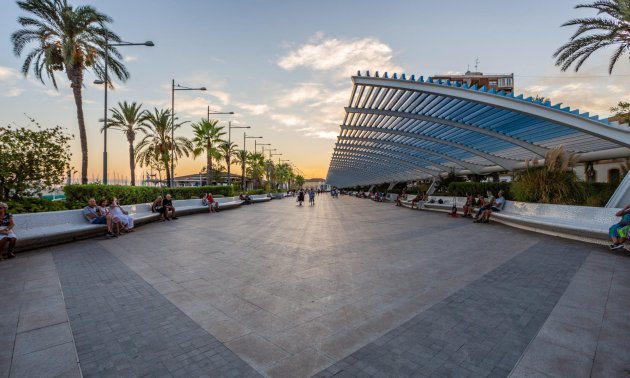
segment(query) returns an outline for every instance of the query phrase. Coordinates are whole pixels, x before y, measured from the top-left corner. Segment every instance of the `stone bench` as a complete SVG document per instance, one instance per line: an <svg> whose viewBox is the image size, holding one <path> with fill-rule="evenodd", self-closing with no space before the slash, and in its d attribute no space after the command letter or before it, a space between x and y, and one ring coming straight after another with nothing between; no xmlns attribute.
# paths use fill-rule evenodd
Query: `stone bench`
<svg viewBox="0 0 630 378"><path fill-rule="evenodd" d="M82 215L82 210L68 210L64 211L46 212L27 214L14 214L15 230L18 238L17 251L21 251L64 243L102 235L106 232L106 226L89 224ZM126 205L121 207L133 216L135 226L140 225L160 219L159 214L151 212L151 202L142 204ZM173 204L176 209L176 215L185 215L207 211L208 207L204 206L201 199L192 199L188 200L174 200ZM220 210L231 209L239 206L244 202L235 197L216 198Z"/></svg>
<svg viewBox="0 0 630 378"><path fill-rule="evenodd" d="M511 226L541 233L599 244L607 244L609 240L608 230L611 225L619 222L620 218L613 215L621 209L580 206L544 204L507 201L503 210L492 214L491 220ZM450 212L454 199L457 208L461 213L466 197L448 197L432 196L429 198L436 201L434 203L424 202L424 209L433 211ZM411 201L402 201L403 206L411 208ZM442 204L437 203L439 199L443 200Z"/></svg>
<svg viewBox="0 0 630 378"><path fill-rule="evenodd" d="M267 202L273 199L266 194L261 194L259 195L252 195L250 196L253 204L254 203Z"/></svg>

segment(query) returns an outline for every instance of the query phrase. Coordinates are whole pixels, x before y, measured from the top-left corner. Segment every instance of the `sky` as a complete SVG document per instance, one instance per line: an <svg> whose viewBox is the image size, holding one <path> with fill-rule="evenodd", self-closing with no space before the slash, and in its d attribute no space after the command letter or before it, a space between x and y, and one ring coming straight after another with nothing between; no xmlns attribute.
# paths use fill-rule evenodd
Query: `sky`
<svg viewBox="0 0 630 378"><path fill-rule="evenodd" d="M610 49L597 53L576 73L572 71L564 72L554 65L553 52L569 39L575 28L559 26L572 18L595 15L593 11L572 9L583 0L477 0L443 0L439 1L403 0L376 1L368 0L240 0L226 1L186 0L68 0L73 5L89 4L113 18L111 29L127 42L154 41L155 47L119 47L131 77L126 83L114 82L115 88L108 96L110 107L122 101L139 102L148 110L171 108L171 79L178 84L191 87L206 86L208 91L180 91L175 93L175 111L180 120L195 122L206 116L208 106L214 111L225 112L234 111L235 115L217 115L221 125L251 126L248 135L264 137L256 141L270 143L282 159L289 159L308 178L325 176L352 87L351 76L359 70L384 71L428 76L447 73L462 73L478 64L478 70L487 73L515 73L515 93L544 96L556 102L606 117L610 115L609 108L622 100L630 101L630 62L626 54L618 63L611 77L607 70ZM57 75L59 91L47 80L43 85L31 73L25 78L20 72L24 57L15 57L9 37L19 26L16 20L22 14L14 0L2 0L0 7L0 120L1 125L30 126L26 114L46 127L63 126L78 137L72 144L74 168L81 167L75 104L64 73ZM103 87L92 83L96 78L88 71L83 92L84 110L88 137L90 181L102 177L103 140L99 125L103 115ZM112 131L108 134L109 178L129 176L127 142L122 132ZM176 169L176 175L199 173L206 159L182 159ZM232 140L242 148L243 130L233 129ZM188 123L179 132L181 136L193 137ZM246 149L253 150L254 139L248 139Z"/></svg>

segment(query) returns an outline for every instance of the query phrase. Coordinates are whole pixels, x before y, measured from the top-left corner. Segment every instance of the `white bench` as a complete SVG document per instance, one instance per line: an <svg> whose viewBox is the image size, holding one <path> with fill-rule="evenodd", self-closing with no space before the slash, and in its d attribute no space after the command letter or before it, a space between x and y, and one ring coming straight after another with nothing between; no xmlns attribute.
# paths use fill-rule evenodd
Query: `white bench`
<svg viewBox="0 0 630 378"><path fill-rule="evenodd" d="M261 194L259 195L252 195L250 196L253 204L254 203L267 202L271 200L271 196L270 198L267 194Z"/></svg>
<svg viewBox="0 0 630 378"><path fill-rule="evenodd" d="M103 235L106 231L106 226L89 224L84 218L81 210L68 210L64 211L46 212L27 214L14 214L15 230L18 238L17 251L20 251L54 245L83 239L99 235ZM121 206L134 218L134 225L140 225L160 219L159 213L151 213L151 203ZM176 216L208 211L208 207L204 206L201 199L192 199L188 200L174 200L173 204L176 209ZM244 202L235 197L216 198L220 210L231 209L239 206Z"/></svg>

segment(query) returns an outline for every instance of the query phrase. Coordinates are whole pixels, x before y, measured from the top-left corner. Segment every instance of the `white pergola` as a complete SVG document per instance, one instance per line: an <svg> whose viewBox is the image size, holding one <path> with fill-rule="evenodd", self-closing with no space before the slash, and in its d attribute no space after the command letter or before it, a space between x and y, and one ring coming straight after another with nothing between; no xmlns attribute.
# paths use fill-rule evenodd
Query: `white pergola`
<svg viewBox="0 0 630 378"><path fill-rule="evenodd" d="M575 109L511 94L450 81L429 79L384 74L371 76L369 72L363 75L359 72L353 79L352 91L327 175L327 183L341 187L423 179L451 172L458 174L487 174L524 168L527 160L542 160L549 149L562 145L568 153L578 153L581 161L587 161L630 156L630 126L615 124ZM630 188L630 180L624 180L625 186Z"/></svg>

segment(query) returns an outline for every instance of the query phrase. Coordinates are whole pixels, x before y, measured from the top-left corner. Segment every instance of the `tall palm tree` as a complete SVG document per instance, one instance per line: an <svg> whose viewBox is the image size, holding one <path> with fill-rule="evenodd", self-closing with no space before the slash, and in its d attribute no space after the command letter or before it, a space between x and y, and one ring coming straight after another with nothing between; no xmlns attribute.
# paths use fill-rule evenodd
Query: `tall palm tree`
<svg viewBox="0 0 630 378"><path fill-rule="evenodd" d="M27 46L33 42L33 48L26 56L21 71L26 77L31 67L35 76L43 83L44 73L51 81L57 90L55 71L64 71L70 82L76 106L82 156L81 173L82 184L86 184L88 180L88 146L82 104L82 92L84 73L87 69L92 69L98 77L104 78L105 49L109 49L108 67L117 78L123 81L129 78L129 73L119 60L122 56L113 46L107 47L106 38L113 43L121 41L120 37L106 28L106 24L112 22L111 18L90 6L82 6L74 7L65 0L24 0L16 3L23 10L31 15L27 17L23 16L18 18L18 23L23 27L12 34L13 52L19 57Z"/></svg>
<svg viewBox="0 0 630 378"><path fill-rule="evenodd" d="M246 166L248 159L249 153L245 150L238 150L236 156L235 164L240 164L242 172L241 177L241 188L244 189L246 188L246 180L245 176L246 170Z"/></svg>
<svg viewBox="0 0 630 378"><path fill-rule="evenodd" d="M144 132L146 127L143 123L147 117L146 112L142 110L142 104L138 104L134 101L131 105L125 101L122 103L118 102L118 108L111 108L112 116L111 120L108 120L108 128L119 130L125 133L129 146L129 159L131 179L131 186L135 186L135 168L136 164L135 157L134 144L136 137L139 132Z"/></svg>
<svg viewBox="0 0 630 378"><path fill-rule="evenodd" d="M233 142L229 142L225 141L225 142L219 145L219 150L223 159L225 160L228 174L230 176L231 169L231 165L234 161L232 160L233 158L237 161L238 157L237 144Z"/></svg>
<svg viewBox="0 0 630 378"><path fill-rule="evenodd" d="M213 163L213 159L220 159L221 155L220 150L217 148L222 141L221 136L225 135L225 133L222 126L217 126L219 120L207 120L203 119L192 126L194 137L192 141L194 145L193 151L193 157L195 158L205 153L206 157L206 163L207 185L212 185L213 179L213 171L212 167Z"/></svg>
<svg viewBox="0 0 630 378"><path fill-rule="evenodd" d="M171 183L171 170L168 166L174 167L175 161L183 156L188 157L193 149L193 144L188 138L182 137L176 137L174 141L174 146L175 156L171 161L170 155L173 147L173 142L171 138L173 128L177 131L184 123L173 122L173 127L171 126L171 114L170 110L162 110L155 108L153 113L147 112L145 118L143 131L145 134L143 138L136 146L136 157L142 166L147 165L156 158L160 160L166 168L167 177L167 181Z"/></svg>
<svg viewBox="0 0 630 378"><path fill-rule="evenodd" d="M247 161L249 165L247 169L247 174L251 177L254 182L254 188L256 188L261 180L263 175L265 171L265 161L264 157L262 153L250 153L247 158Z"/></svg>
<svg viewBox="0 0 630 378"><path fill-rule="evenodd" d="M557 58L556 65L561 67L562 71L566 71L572 64L576 62L574 70L577 72L584 62L596 51L609 46L614 46L615 50L610 58L608 70L610 75L616 63L624 53L630 52L630 0L600 0L590 4L584 4L576 5L575 8L591 8L597 10L597 14L605 16L572 19L561 26L578 26L578 28L567 43L563 45L554 53L553 57Z"/></svg>

